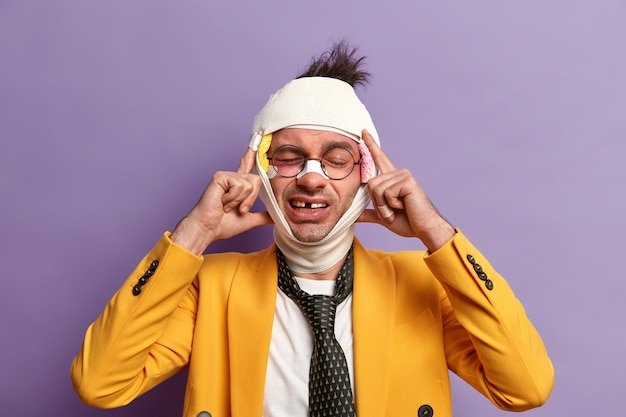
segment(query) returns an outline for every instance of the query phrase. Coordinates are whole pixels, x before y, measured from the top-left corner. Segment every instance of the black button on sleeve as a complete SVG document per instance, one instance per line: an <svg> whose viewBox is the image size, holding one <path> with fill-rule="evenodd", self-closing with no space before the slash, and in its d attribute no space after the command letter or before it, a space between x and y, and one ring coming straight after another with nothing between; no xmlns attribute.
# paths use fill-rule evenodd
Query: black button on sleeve
<svg viewBox="0 0 626 417"><path fill-rule="evenodd" d="M135 296L139 295L142 290L142 286L146 284L150 278L154 273L159 264L159 260L155 260L151 262L149 268L145 272L143 276L138 279L138 283L134 286L132 291Z"/></svg>
<svg viewBox="0 0 626 417"><path fill-rule="evenodd" d="M434 414L433 409L430 405L426 404L425 404L421 406L420 406L417 413L418 417L433 417Z"/></svg>
<svg viewBox="0 0 626 417"><path fill-rule="evenodd" d="M479 279L483 280L484 281L488 279L486 278L488 278L486 273L482 271L478 274Z"/></svg>
<svg viewBox="0 0 626 417"><path fill-rule="evenodd" d="M473 256L469 254L467 256L467 260L472 264L476 263L475 262L475 260Z"/></svg>
<svg viewBox="0 0 626 417"><path fill-rule="evenodd" d="M492 281L488 279L485 281L485 285L488 290L492 290L494 286Z"/></svg>

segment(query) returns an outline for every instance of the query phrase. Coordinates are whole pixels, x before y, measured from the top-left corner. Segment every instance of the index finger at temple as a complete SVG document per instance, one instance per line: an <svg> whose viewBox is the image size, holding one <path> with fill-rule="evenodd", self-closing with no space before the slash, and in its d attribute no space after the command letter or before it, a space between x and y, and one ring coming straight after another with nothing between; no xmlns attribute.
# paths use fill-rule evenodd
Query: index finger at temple
<svg viewBox="0 0 626 417"><path fill-rule="evenodd" d="M251 148L247 148L246 152L243 156L237 169L236 173L251 173L253 170L255 162L256 151Z"/></svg>
<svg viewBox="0 0 626 417"><path fill-rule="evenodd" d="M242 158L237 171L239 173L251 173L254 167L256 153L258 149L263 136L262 137L263 132L260 131L253 134L251 138L249 146L246 151L246 152Z"/></svg>
<svg viewBox="0 0 626 417"><path fill-rule="evenodd" d="M396 170L395 166L383 151L368 131L364 129L362 132L362 137L365 143L369 149L375 164L379 168L382 173L388 172Z"/></svg>

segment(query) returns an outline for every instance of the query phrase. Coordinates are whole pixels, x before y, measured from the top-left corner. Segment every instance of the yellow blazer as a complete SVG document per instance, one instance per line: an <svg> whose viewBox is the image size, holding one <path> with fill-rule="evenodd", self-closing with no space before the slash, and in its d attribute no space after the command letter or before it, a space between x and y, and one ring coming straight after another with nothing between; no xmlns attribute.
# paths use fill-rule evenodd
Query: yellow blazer
<svg viewBox="0 0 626 417"><path fill-rule="evenodd" d="M540 337L506 282L459 231L452 240L433 254L414 251L391 253L364 249L357 240L354 251L355 275L353 294L354 369L356 406L359 417L434 415L438 417L452 416L448 369L453 371L502 409L520 411L543 404L551 392L554 378L552 365ZM253 417L262 415L265 377L277 289L275 246L251 254L225 253L197 257L172 243L166 233L142 261L87 331L82 349L72 363L71 374L76 391L85 403L104 408L123 406L188 365L189 369L183 417L197 417L204 410L214 417Z"/></svg>

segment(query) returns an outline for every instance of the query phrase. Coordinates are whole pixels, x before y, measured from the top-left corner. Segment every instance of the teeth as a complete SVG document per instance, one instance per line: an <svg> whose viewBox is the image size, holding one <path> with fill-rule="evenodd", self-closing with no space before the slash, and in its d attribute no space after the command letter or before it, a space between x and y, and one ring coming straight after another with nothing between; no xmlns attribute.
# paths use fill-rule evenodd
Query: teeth
<svg viewBox="0 0 626 417"><path fill-rule="evenodd" d="M297 208L306 208L307 206L311 208L312 209L316 209L323 208L327 207L327 205L323 203L308 203L301 201L292 201L291 205Z"/></svg>

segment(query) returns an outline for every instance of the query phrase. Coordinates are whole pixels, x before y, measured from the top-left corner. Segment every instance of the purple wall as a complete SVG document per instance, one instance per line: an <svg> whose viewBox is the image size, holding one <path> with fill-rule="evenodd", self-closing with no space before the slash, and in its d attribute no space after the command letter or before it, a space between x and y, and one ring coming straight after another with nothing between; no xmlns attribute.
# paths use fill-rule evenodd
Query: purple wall
<svg viewBox="0 0 626 417"><path fill-rule="evenodd" d="M626 316L622 236L626 233L624 188L626 144L626 9L622 1L528 1L416 2L389 0L365 7L363 1L321 1L298 4L294 1L232 2L146 0L94 2L68 0L61 2L0 0L0 335L1 339L0 416L180 416L185 375L174 378L126 408L105 412L82 405L72 390L67 370L87 328L136 263L165 229L170 229L190 209L216 169L234 169L246 146L251 120L268 95L296 74L312 56L343 36L360 45L375 79L361 95L373 115L385 148L397 166L409 166L444 215L462 229L510 281L545 340L556 367L556 388L548 404L526 416L621 416L626 344L622 322ZM456 412L463 416L507 416L454 378ZM359 225L359 235L367 246L391 249L422 247L417 242L392 236L379 227ZM269 227L216 245L215 250L251 250L269 243Z"/></svg>

